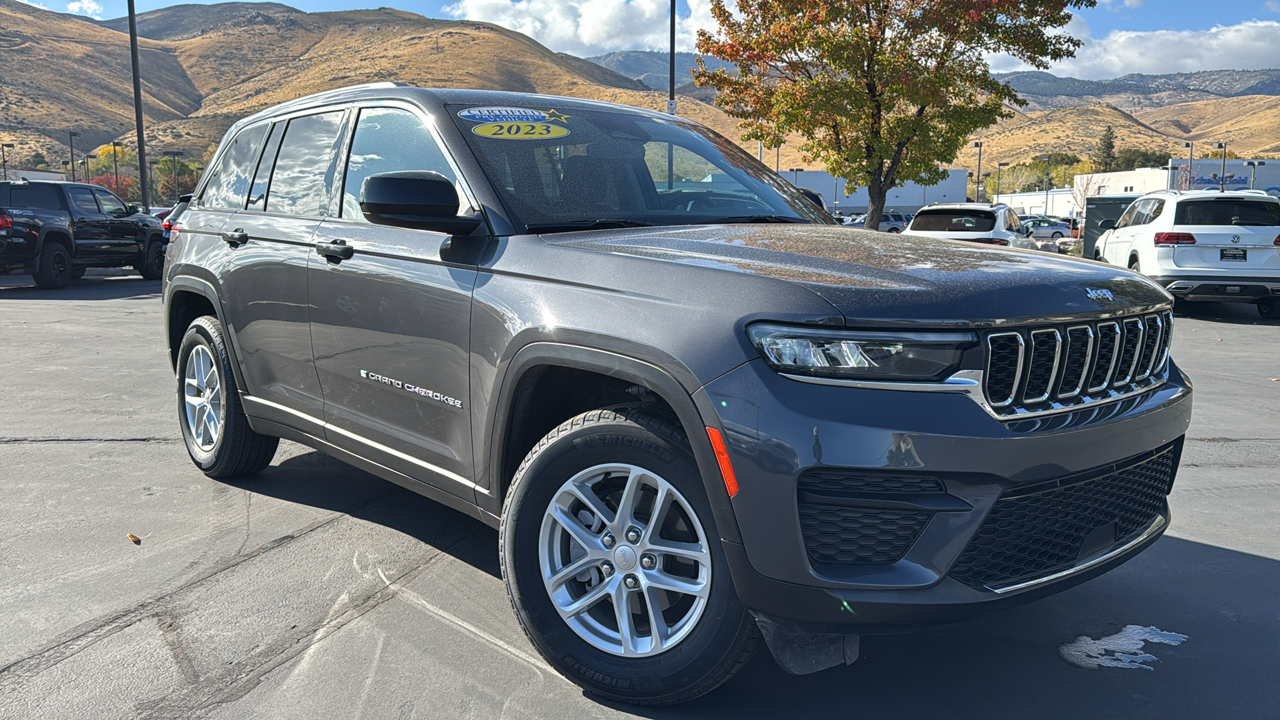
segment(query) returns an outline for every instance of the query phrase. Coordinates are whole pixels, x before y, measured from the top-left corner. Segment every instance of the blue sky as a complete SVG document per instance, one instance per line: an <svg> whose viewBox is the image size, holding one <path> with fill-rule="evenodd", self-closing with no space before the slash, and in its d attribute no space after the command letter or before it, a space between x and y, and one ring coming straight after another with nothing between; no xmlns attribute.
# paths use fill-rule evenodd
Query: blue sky
<svg viewBox="0 0 1280 720"><path fill-rule="evenodd" d="M1114 77L1130 72L1159 73L1214 69L1251 69L1280 67L1280 0L1099 0L1098 7L1080 12L1068 30L1087 43L1077 57L1050 70L1058 74L1090 78ZM529 34L553 49L585 56L621 49L657 49L665 47L668 0L424 0L418 3L401 0L302 0L284 3L309 12L385 6L392 6L433 17L486 20ZM126 0L24 0L51 9L108 18L123 16L126 11ZM710 27L709 0L679 0L680 27L679 41L683 49L691 49L697 27ZM136 0L138 12L181 3L168 0ZM995 70L1025 69L1011 59L995 57L991 60Z"/></svg>

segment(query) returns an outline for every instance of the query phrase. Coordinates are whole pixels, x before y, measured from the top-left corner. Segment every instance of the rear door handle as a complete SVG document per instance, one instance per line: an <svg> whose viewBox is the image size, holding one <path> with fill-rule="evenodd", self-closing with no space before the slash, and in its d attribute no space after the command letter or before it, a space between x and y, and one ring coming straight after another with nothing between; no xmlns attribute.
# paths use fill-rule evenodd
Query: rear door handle
<svg viewBox="0 0 1280 720"><path fill-rule="evenodd" d="M346 244L345 240L338 239L328 242L319 242L315 243L315 248L318 253L333 261L339 261L351 258L354 252L354 247Z"/></svg>
<svg viewBox="0 0 1280 720"><path fill-rule="evenodd" d="M237 228L231 232L225 232L221 233L222 240L232 247L238 247L249 242L249 237L245 231L241 228Z"/></svg>

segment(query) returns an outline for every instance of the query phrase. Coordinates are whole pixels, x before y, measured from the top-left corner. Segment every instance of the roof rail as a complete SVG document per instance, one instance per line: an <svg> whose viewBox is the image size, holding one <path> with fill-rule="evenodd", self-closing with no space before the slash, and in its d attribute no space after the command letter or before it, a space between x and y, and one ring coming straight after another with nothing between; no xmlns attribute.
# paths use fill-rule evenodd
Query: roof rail
<svg viewBox="0 0 1280 720"><path fill-rule="evenodd" d="M1255 195L1267 196L1271 195L1265 191L1254 189L1246 189L1242 190L1236 190L1231 192L1242 194Z"/></svg>

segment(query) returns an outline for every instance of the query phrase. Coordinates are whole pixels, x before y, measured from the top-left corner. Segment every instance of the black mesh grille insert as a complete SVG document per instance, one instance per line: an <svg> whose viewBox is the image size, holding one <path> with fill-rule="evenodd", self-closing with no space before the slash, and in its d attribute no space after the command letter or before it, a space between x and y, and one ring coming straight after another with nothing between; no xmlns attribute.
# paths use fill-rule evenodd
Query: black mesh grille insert
<svg viewBox="0 0 1280 720"><path fill-rule="evenodd" d="M1163 321L1155 315L1150 315L1144 318L1144 323L1146 331L1135 372L1135 379L1141 379L1146 377L1153 371L1152 364L1157 352L1159 344L1163 342L1162 333Z"/></svg>
<svg viewBox="0 0 1280 720"><path fill-rule="evenodd" d="M1087 370L1086 363L1089 357L1092 333L1089 327L1082 326L1067 328L1066 337L1067 345L1062 366L1062 373L1058 388L1058 396L1072 396L1081 390L1081 383Z"/></svg>
<svg viewBox="0 0 1280 720"><path fill-rule="evenodd" d="M1102 323L1097 326L1097 348L1088 386L1089 390L1100 390L1105 388L1109 381L1108 376L1115 358L1117 341L1119 330L1118 325L1114 323Z"/></svg>
<svg viewBox="0 0 1280 720"><path fill-rule="evenodd" d="M989 357L986 390L989 402L996 405L1005 404L1012 400L1020 370L1020 361L1022 342L1021 337L1013 333L1003 335L994 335L989 338Z"/></svg>
<svg viewBox="0 0 1280 720"><path fill-rule="evenodd" d="M1056 368L1059 339L1056 330L1032 331L1029 368L1023 394L1024 402L1032 403L1046 401Z"/></svg>
<svg viewBox="0 0 1280 720"><path fill-rule="evenodd" d="M816 470L808 472L800 478L798 485L800 489L817 492L884 493L944 493L944 487L938 479L927 477L899 476L864 476L838 470Z"/></svg>
<svg viewBox="0 0 1280 720"><path fill-rule="evenodd" d="M801 504L799 510L801 525L809 557L815 562L844 565L889 564L901 559L916 541L932 514L926 512L860 509L833 506Z"/></svg>
<svg viewBox="0 0 1280 720"><path fill-rule="evenodd" d="M953 567L950 576L974 588L995 588L1044 577L1077 565L1087 540L1097 531L1114 539L1111 548L1126 542L1150 525L1164 509L1166 497L1171 490L1177 462L1176 448L1171 445L1146 460L1111 473L1080 482L1040 489L1042 485L1009 493L999 499ZM1113 536L1106 535L1103 526L1113 527Z"/></svg>
<svg viewBox="0 0 1280 720"><path fill-rule="evenodd" d="M1125 320L1122 325L1123 330L1122 349L1115 371L1112 383L1113 387L1126 384L1131 381L1136 373L1135 362L1143 336L1143 325L1140 319L1134 318Z"/></svg>

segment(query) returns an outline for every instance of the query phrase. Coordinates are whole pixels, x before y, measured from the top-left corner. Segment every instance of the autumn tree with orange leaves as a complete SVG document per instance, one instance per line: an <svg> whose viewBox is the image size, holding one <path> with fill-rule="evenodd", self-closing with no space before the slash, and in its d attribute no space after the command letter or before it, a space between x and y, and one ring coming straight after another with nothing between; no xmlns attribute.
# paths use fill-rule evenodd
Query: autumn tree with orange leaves
<svg viewBox="0 0 1280 720"><path fill-rule="evenodd" d="M693 74L697 84L718 90L717 105L739 120L744 139L778 145L789 132L803 135L802 155L853 185L869 188L868 228L878 228L888 190L907 181L935 183L947 177L942 165L953 161L971 133L1010 115L1003 104L1024 105L1011 86L991 78L987 56L1002 52L1040 69L1073 55L1082 42L1059 31L1071 18L1070 9L1093 7L1095 0L738 0L733 11L721 0L712 0L712 12L719 26L716 32L698 31L698 52L735 64L738 70L709 71L700 58Z"/></svg>

